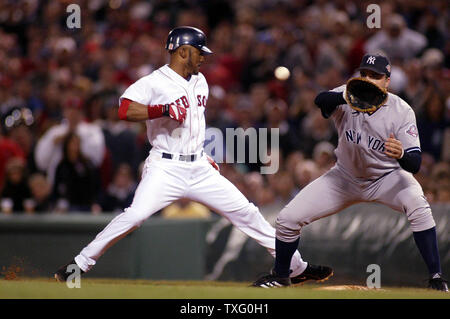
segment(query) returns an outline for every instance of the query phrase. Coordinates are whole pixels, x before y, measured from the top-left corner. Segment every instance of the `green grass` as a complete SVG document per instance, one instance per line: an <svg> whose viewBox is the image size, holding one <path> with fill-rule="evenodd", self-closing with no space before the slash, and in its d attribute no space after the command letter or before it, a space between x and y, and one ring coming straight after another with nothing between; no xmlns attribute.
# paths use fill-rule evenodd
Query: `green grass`
<svg viewBox="0 0 450 319"><path fill-rule="evenodd" d="M185 281L159 281L137 280L95 279L81 279L81 288L69 289L65 284L56 282L52 279L21 279L15 280L0 280L0 299L135 299L450 299L450 294L427 289L392 287L384 287L380 290L353 290L331 291L322 288L331 286L326 284L308 284L286 288L274 289L265 289L248 287L249 283L233 282Z"/></svg>

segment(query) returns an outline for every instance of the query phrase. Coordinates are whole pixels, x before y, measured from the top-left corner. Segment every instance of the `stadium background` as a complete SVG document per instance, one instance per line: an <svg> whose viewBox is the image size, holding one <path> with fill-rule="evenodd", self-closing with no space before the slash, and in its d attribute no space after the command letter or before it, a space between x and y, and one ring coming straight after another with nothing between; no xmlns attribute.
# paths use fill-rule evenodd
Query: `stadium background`
<svg viewBox="0 0 450 319"><path fill-rule="evenodd" d="M214 52L201 68L211 86L206 115L208 127L223 130L230 128L280 128L280 169L275 175L259 174L261 163L221 164L221 173L229 179L270 218L302 188L333 165L337 137L331 121L323 119L313 100L317 93L340 85L352 75L366 51L382 50L389 56L393 65L390 90L407 101L416 112L423 154L422 168L416 176L431 204L438 209L442 227L439 233L443 262L449 270L448 233L445 227L450 209L450 54L448 1L240 1L126 1L122 0L66 1L0 1L0 185L2 230L16 217L41 218L81 215L86 220L101 216L110 217L128 206L139 178L140 168L150 149L143 124L119 122L117 116L117 99L127 86L168 61L164 45L168 30L177 25L191 25L203 29L208 37L208 45ZM64 121L74 121L76 126L81 118L99 131L101 147L93 151L102 158L96 161L76 147L72 154L76 159L76 166L69 161L52 168L46 167L47 162L38 161L37 146L46 132ZM236 264L218 279L252 280L265 257L253 243L243 240ZM226 238L232 233L231 227L203 207L183 200L152 217L164 219L198 217L228 231ZM81 7L81 29L68 29L66 7L75 2ZM381 9L381 29L367 27L367 5L378 3ZM209 242L213 261L207 267L209 271L225 249L226 239L222 244ZM388 217L381 217L373 222L385 225L371 241L379 241L391 225L381 221L397 221L398 216ZM290 71L289 79L276 78L274 70L282 65ZM14 251L0 258L2 268L13 262ZM315 252L327 255L327 249L318 238ZM3 242L13 248L9 231L3 231ZM60 173L55 181L46 179L58 169ZM362 242L356 235L351 243L357 247ZM403 226L392 232L397 235Z"/></svg>

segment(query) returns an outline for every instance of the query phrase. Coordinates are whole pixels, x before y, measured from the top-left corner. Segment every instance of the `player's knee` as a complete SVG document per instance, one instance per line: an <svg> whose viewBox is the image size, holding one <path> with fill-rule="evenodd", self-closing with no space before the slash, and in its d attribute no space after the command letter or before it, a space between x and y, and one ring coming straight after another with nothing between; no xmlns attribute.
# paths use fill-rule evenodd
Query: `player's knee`
<svg viewBox="0 0 450 319"><path fill-rule="evenodd" d="M311 220L308 216L305 211L297 209L293 209L288 206L287 206L278 214L277 219L277 223L279 220L280 224L285 225L289 227L293 227L295 224L295 228L300 228L307 225L311 222Z"/></svg>
<svg viewBox="0 0 450 319"><path fill-rule="evenodd" d="M124 216L126 216L125 221L125 222L129 224L129 227L136 228L140 227L142 224L147 218L145 215L135 209L130 208L126 208L128 209L125 209Z"/></svg>
<svg viewBox="0 0 450 319"><path fill-rule="evenodd" d="M411 231L416 232L426 230L431 228L435 226L436 225L434 219L432 215L431 209L432 208L429 207L425 208L419 208L413 211L408 215L408 219L410 223Z"/></svg>
<svg viewBox="0 0 450 319"><path fill-rule="evenodd" d="M301 227L303 226L299 222L297 218L291 214L287 214L283 209L277 217L276 222L276 237L282 241L291 242L297 239L300 235Z"/></svg>
<svg viewBox="0 0 450 319"><path fill-rule="evenodd" d="M411 197L411 196L403 201L404 203L404 210L407 216L411 228L414 232L418 231L422 231L431 228L435 226L435 222L433 218L431 209L429 204L424 195Z"/></svg>

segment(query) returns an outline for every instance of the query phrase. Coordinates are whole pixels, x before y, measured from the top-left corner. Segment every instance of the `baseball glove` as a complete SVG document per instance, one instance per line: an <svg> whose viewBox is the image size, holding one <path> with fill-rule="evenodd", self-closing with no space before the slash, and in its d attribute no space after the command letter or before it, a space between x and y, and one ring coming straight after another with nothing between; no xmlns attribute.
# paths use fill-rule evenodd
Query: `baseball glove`
<svg viewBox="0 0 450 319"><path fill-rule="evenodd" d="M364 112L369 113L374 112L386 102L388 95L387 91L376 84L370 81L360 77L359 77L349 79L344 92L344 98L349 106L355 110L360 112Z"/></svg>

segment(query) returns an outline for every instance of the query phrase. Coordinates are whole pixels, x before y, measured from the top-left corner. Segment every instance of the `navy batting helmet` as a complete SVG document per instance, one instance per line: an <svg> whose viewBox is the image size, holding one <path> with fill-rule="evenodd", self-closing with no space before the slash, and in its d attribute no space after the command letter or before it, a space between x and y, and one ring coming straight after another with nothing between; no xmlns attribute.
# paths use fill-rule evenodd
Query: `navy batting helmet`
<svg viewBox="0 0 450 319"><path fill-rule="evenodd" d="M166 44L166 50L172 51L176 49L182 45L190 45L200 50L204 54L209 54L213 53L206 45L206 37L204 33L200 29L188 26L182 26L173 29L169 32Z"/></svg>

